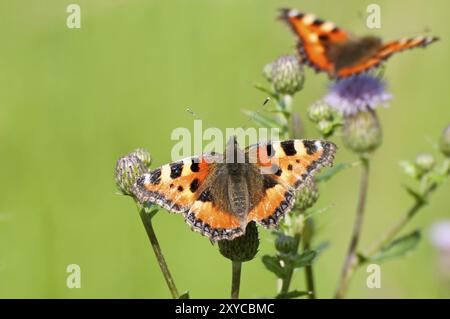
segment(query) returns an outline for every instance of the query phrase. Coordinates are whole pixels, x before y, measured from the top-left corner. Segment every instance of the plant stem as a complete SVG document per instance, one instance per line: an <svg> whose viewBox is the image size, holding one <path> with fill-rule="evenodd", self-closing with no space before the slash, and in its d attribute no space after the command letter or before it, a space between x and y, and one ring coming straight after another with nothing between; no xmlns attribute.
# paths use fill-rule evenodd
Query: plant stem
<svg viewBox="0 0 450 319"><path fill-rule="evenodd" d="M315 285L314 283L313 268L312 264L308 264L310 265L305 266L305 274L306 284L308 292L308 298L311 299L316 299ZM305 251L310 250L311 242L312 227L313 227L311 219L308 219L305 224L303 234L303 250Z"/></svg>
<svg viewBox="0 0 450 319"><path fill-rule="evenodd" d="M144 226L153 249L157 260L171 294L174 299L179 299L179 293L176 287L163 255L152 225L151 217L147 214L146 214L144 209L140 209L140 216Z"/></svg>
<svg viewBox="0 0 450 319"><path fill-rule="evenodd" d="M231 295L231 299L239 299L240 282L241 278L241 274L242 262L240 261L232 261L232 278Z"/></svg>
<svg viewBox="0 0 450 319"><path fill-rule="evenodd" d="M294 270L292 264L288 263L284 266L289 267L288 272L286 277L283 281L282 279L282 285L280 293L284 294L287 293L288 293ZM295 244L295 252L297 252L299 247L300 241L300 234L295 234L294 237L296 241Z"/></svg>
<svg viewBox="0 0 450 319"><path fill-rule="evenodd" d="M344 297L347 291L350 279L352 277L355 266L358 261L356 253L357 247L361 233L363 221L366 199L367 195L369 171L369 159L361 156L362 170L360 185L360 189L358 203L351 241L348 250L337 291L334 297L339 299Z"/></svg>

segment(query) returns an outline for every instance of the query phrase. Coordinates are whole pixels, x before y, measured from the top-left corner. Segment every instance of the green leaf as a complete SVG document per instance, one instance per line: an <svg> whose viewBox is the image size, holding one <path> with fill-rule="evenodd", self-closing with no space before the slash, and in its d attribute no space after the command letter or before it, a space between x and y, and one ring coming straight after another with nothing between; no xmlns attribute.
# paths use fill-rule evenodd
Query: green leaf
<svg viewBox="0 0 450 319"><path fill-rule="evenodd" d="M256 83L255 82L254 87L258 90L267 94L273 98L277 100L278 99L278 95L271 90L265 87L262 84Z"/></svg>
<svg viewBox="0 0 450 319"><path fill-rule="evenodd" d="M180 298L178 299L190 299L189 292L190 291L186 291L178 297Z"/></svg>
<svg viewBox="0 0 450 319"><path fill-rule="evenodd" d="M308 292L306 291L301 291L296 290L285 293L281 293L279 294L274 298L279 299L291 299L306 296L304 295L308 295Z"/></svg>
<svg viewBox="0 0 450 319"><path fill-rule="evenodd" d="M262 261L267 269L273 273L279 278L283 279L286 277L286 273L285 269L281 266L279 258L273 256L265 255L262 257Z"/></svg>
<svg viewBox="0 0 450 319"><path fill-rule="evenodd" d="M375 255L370 258L371 261L383 261L389 259L406 255L409 252L416 248L420 240L421 236L420 232L421 231L417 230L409 234L394 240L389 244L380 249Z"/></svg>
<svg viewBox="0 0 450 319"><path fill-rule="evenodd" d="M315 181L318 182L323 182L328 180L336 174L341 171L348 168L353 166L352 164L348 163L339 163L322 173L317 174L315 178Z"/></svg>
<svg viewBox="0 0 450 319"><path fill-rule="evenodd" d="M311 250L308 250L297 256L293 259L293 266L296 268L300 268L305 266L310 265L315 258L317 254L315 251Z"/></svg>
<svg viewBox="0 0 450 319"><path fill-rule="evenodd" d="M243 109L242 112L251 118L254 122L263 127L272 128L280 128L280 124L273 119L258 112Z"/></svg>
<svg viewBox="0 0 450 319"><path fill-rule="evenodd" d="M425 203L426 201L426 200L423 195L419 192L413 189L408 186L404 186L405 190L419 203Z"/></svg>

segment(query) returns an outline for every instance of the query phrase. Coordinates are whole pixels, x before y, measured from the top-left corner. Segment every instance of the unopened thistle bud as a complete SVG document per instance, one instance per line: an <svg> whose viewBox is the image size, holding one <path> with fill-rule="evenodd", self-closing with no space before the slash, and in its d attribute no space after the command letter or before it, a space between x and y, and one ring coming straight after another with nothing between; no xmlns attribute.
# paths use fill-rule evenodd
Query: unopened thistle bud
<svg viewBox="0 0 450 319"><path fill-rule="evenodd" d="M303 211L311 207L315 204L318 199L319 195L318 189L314 180L310 179L308 179L303 187L297 191L297 193L296 208L301 211Z"/></svg>
<svg viewBox="0 0 450 319"><path fill-rule="evenodd" d="M440 149L443 154L447 157L450 157L450 123L444 130L441 136L440 143Z"/></svg>
<svg viewBox="0 0 450 319"><path fill-rule="evenodd" d="M287 95L293 95L298 92L303 88L304 76L303 68L295 56L282 56L276 60L272 63L268 64L264 69L263 73L266 77L272 84L276 92L280 94Z"/></svg>
<svg viewBox="0 0 450 319"><path fill-rule="evenodd" d="M275 247L278 252L284 254L295 253L297 249L297 242L298 242L294 237L282 234L278 234L276 239L275 242Z"/></svg>
<svg viewBox="0 0 450 319"><path fill-rule="evenodd" d="M149 152L143 148L138 148L132 153L131 154L131 155L135 155L142 161L145 166L150 167L152 160L151 156Z"/></svg>
<svg viewBox="0 0 450 319"><path fill-rule="evenodd" d="M380 125L375 112L371 110L359 112L353 115L345 116L344 120L343 135L343 141L348 148L357 153L365 153L373 151L381 144L382 138L382 134Z"/></svg>
<svg viewBox="0 0 450 319"><path fill-rule="evenodd" d="M333 119L333 112L331 107L323 101L317 101L308 108L308 115L311 120L315 123L317 123L321 121L329 121Z"/></svg>
<svg viewBox="0 0 450 319"><path fill-rule="evenodd" d="M258 231L255 222L251 222L247 224L247 225L245 234L232 240L222 240L218 241L218 244L220 252L223 256L233 261L243 262L252 260L256 255L258 251L259 244Z"/></svg>
<svg viewBox="0 0 450 319"><path fill-rule="evenodd" d="M147 168L141 160L137 156L132 153L132 154L122 157L117 161L115 171L115 176L116 184L120 191L125 195L131 195L131 187L134 183L137 177L142 175L147 172Z"/></svg>
<svg viewBox="0 0 450 319"><path fill-rule="evenodd" d="M436 163L435 159L432 154L428 153L422 153L416 156L415 164L422 174L426 173L432 170Z"/></svg>

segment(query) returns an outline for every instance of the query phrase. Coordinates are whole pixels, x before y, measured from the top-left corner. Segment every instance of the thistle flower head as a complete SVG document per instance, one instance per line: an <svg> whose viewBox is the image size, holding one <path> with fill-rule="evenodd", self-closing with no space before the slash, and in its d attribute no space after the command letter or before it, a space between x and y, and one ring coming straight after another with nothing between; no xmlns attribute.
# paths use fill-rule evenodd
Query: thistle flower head
<svg viewBox="0 0 450 319"><path fill-rule="evenodd" d="M278 252L284 254L295 253L297 249L297 241L294 237L280 233L277 237L275 241L275 247Z"/></svg>
<svg viewBox="0 0 450 319"><path fill-rule="evenodd" d="M381 144L382 138L382 132L375 111L371 110L365 112L358 112L355 114L350 116L346 116L344 120L343 137L344 144L351 150L361 154L370 152L376 149Z"/></svg>
<svg viewBox="0 0 450 319"><path fill-rule="evenodd" d="M150 167L151 163L152 163L152 159L150 154L146 149L142 148L139 148L129 155L136 155L142 162L145 166Z"/></svg>
<svg viewBox="0 0 450 319"><path fill-rule="evenodd" d="M306 209L311 207L315 204L318 199L319 195L318 189L313 179L308 179L305 184L297 193L296 208L302 211L306 210Z"/></svg>
<svg viewBox="0 0 450 319"><path fill-rule="evenodd" d="M117 161L115 171L115 178L116 184L119 190L125 195L131 195L131 187L134 183L137 177L141 176L148 171L147 167L144 164L135 154L132 153L122 157Z"/></svg>
<svg viewBox="0 0 450 319"><path fill-rule="evenodd" d="M253 222L248 223L246 229L245 234L232 240L222 240L218 241L219 250L222 255L227 258L233 261L238 261L243 262L252 260L256 255L258 251L259 243L258 231L255 222L251 221Z"/></svg>
<svg viewBox="0 0 450 319"><path fill-rule="evenodd" d="M349 77L333 83L330 85L328 94L325 96L324 101L331 106L340 112L345 116L350 116L357 113L375 109L377 106L382 105L387 106L387 102L392 99L392 95L385 90L385 82L379 78L365 74Z"/></svg>
<svg viewBox="0 0 450 319"><path fill-rule="evenodd" d="M272 84L276 92L285 95L293 95L299 91L303 88L304 76L303 68L295 56L282 56L278 58L278 59L264 67L263 74Z"/></svg>

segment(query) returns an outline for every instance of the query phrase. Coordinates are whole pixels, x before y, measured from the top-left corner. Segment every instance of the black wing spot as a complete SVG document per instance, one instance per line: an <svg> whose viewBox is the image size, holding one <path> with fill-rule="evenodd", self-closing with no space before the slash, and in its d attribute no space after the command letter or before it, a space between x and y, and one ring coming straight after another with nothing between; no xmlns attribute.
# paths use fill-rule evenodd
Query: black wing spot
<svg viewBox="0 0 450 319"><path fill-rule="evenodd" d="M287 169L291 171L293 168L293 167L290 163L287 168Z"/></svg>
<svg viewBox="0 0 450 319"><path fill-rule="evenodd" d="M314 154L317 150L317 148L314 142L309 140L304 140L303 143L305 148L308 155L310 155Z"/></svg>
<svg viewBox="0 0 450 319"><path fill-rule="evenodd" d="M272 173L273 171L276 176L281 176L282 174L282 170L279 166L275 165L273 165L272 168Z"/></svg>
<svg viewBox="0 0 450 319"><path fill-rule="evenodd" d="M323 35L319 35L319 40L323 41L324 42L328 41L329 40L329 36L325 34L321 34Z"/></svg>
<svg viewBox="0 0 450 319"><path fill-rule="evenodd" d="M171 169L170 177L173 179L180 177L182 173L183 167L183 162L176 162L170 164L170 171Z"/></svg>
<svg viewBox="0 0 450 319"><path fill-rule="evenodd" d="M155 169L152 173L151 171L150 182L151 184L158 185L160 183L161 179L161 169L159 168L157 169Z"/></svg>
<svg viewBox="0 0 450 319"><path fill-rule="evenodd" d="M279 183L276 180L271 177L267 175L264 175L263 180L263 184L264 190L266 190L274 187Z"/></svg>
<svg viewBox="0 0 450 319"><path fill-rule="evenodd" d="M273 157L274 155L274 151L271 143L268 143L266 146L266 150L268 158L269 157Z"/></svg>
<svg viewBox="0 0 450 319"><path fill-rule="evenodd" d="M182 185L178 186L177 190L180 192L181 192L185 189L181 186Z"/></svg>
<svg viewBox="0 0 450 319"><path fill-rule="evenodd" d="M195 193L197 190L199 186L199 180L196 178L191 182L190 187L190 191L193 193Z"/></svg>
<svg viewBox="0 0 450 319"><path fill-rule="evenodd" d="M190 168L192 172L199 172L200 168L199 165L199 163L194 160L193 159L190 167Z"/></svg>
<svg viewBox="0 0 450 319"><path fill-rule="evenodd" d="M315 26L319 26L323 24L325 22L321 19L315 19L312 24Z"/></svg>
<svg viewBox="0 0 450 319"><path fill-rule="evenodd" d="M294 141L290 140L286 141L281 142L281 146L286 155L289 156L295 155L297 152L295 148Z"/></svg>

